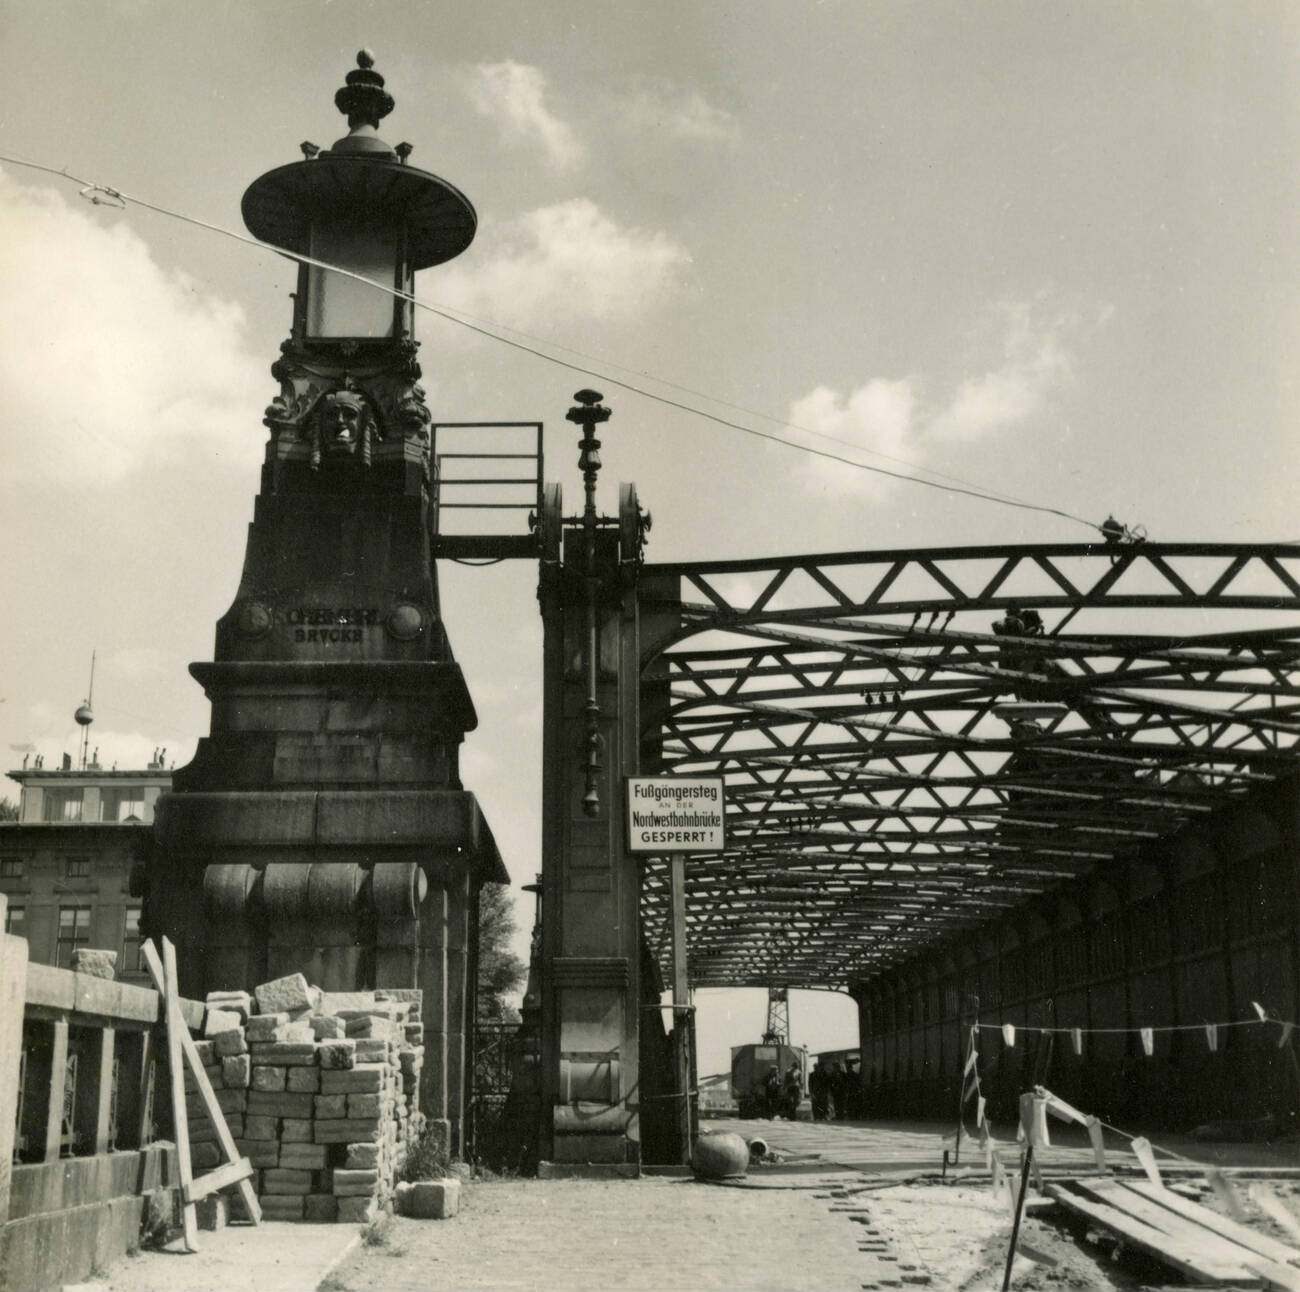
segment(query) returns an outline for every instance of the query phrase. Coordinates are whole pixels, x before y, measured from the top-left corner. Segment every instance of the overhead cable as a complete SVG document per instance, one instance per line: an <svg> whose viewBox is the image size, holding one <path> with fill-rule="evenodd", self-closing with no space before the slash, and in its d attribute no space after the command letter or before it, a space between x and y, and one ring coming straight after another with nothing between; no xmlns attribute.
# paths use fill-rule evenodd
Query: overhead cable
<svg viewBox="0 0 1300 1292"><path fill-rule="evenodd" d="M75 175L68 170L0 153L0 161L47 174L81 185L80 195L93 203L120 207L131 203L158 214L299 262L342 275L398 298L447 321L534 357L741 433L789 447L829 461L897 480L1025 511L1055 516L1100 532L1100 525L1063 509L1002 496L969 485L942 482L862 462L751 427L653 391L604 371L567 360L508 336L398 288L309 255L296 252ZM778 423L795 430L804 429L787 422Z"/></svg>

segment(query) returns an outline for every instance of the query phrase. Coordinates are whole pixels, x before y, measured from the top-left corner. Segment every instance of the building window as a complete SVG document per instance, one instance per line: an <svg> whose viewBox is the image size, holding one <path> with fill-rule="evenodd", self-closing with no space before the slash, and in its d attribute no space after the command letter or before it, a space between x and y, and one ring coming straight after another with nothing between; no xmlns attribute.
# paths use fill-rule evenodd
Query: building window
<svg viewBox="0 0 1300 1292"><path fill-rule="evenodd" d="M107 787L102 789L100 797L101 801L100 821L107 822L143 821L145 816L145 804L144 789L141 785L133 787Z"/></svg>
<svg viewBox="0 0 1300 1292"><path fill-rule="evenodd" d="M91 859L87 856L67 856L65 860L65 877L69 879L84 879L91 877Z"/></svg>
<svg viewBox="0 0 1300 1292"><path fill-rule="evenodd" d="M0 857L0 879L8 879L13 880L22 879L24 875L24 862L22 857Z"/></svg>
<svg viewBox="0 0 1300 1292"><path fill-rule="evenodd" d="M42 819L47 822L73 822L82 820L83 791L81 788L61 789L48 788L44 790Z"/></svg>
<svg viewBox="0 0 1300 1292"><path fill-rule="evenodd" d="M140 959L141 933L140 926L141 910L137 907L130 907L125 910L123 941L123 968L125 972L136 973L141 971Z"/></svg>
<svg viewBox="0 0 1300 1292"><path fill-rule="evenodd" d="M5 917L5 932L20 937L25 937L25 906L8 906Z"/></svg>
<svg viewBox="0 0 1300 1292"><path fill-rule="evenodd" d="M59 921L56 954L56 967L66 967L70 965L73 951L79 947L87 945L89 940L89 928L91 908L87 906L60 906L59 911Z"/></svg>

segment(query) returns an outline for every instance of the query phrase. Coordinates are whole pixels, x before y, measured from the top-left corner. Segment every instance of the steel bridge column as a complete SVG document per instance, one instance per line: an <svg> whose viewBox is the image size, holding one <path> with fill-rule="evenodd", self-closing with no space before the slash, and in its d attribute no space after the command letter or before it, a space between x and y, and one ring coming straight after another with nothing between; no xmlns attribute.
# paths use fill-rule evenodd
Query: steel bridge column
<svg viewBox="0 0 1300 1292"><path fill-rule="evenodd" d="M542 1092L539 1143L542 1173L636 1173L640 1159L639 1084L640 971L639 873L626 844L624 777L637 771L639 662L636 576L639 539L636 527L560 525L558 489L552 488L550 521L543 517L543 555L539 593L544 626L542 913ZM594 671L588 655L593 619L596 649ZM548 533L554 542L551 561L545 549ZM625 496L635 513L635 495L625 488Z"/></svg>

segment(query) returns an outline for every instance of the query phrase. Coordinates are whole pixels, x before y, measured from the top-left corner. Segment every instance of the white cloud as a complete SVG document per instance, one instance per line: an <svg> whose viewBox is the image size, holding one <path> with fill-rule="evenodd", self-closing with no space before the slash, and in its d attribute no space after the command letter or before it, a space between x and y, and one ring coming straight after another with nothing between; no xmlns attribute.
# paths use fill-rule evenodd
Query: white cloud
<svg viewBox="0 0 1300 1292"><path fill-rule="evenodd" d="M546 104L546 77L537 67L512 61L475 65L468 79L469 98L479 113L496 121L508 139L519 144L540 144L551 164L562 170L572 169L583 160L585 149L573 129L554 114Z"/></svg>
<svg viewBox="0 0 1300 1292"><path fill-rule="evenodd" d="M697 90L686 90L666 80L644 80L621 97L619 105L625 121L636 128L656 131L674 138L694 142L723 142L735 140L739 133L736 121L730 113L712 104Z"/></svg>
<svg viewBox="0 0 1300 1292"><path fill-rule="evenodd" d="M940 444L973 441L1022 425L1041 413L1073 376L1073 362L1063 337L1079 328L1077 318L1065 314L1043 321L1030 303L1001 304L992 314L1000 324L997 361L979 375L958 380L948 400L927 403L920 398L922 390L940 383L913 378L898 380L873 378L845 395L822 385L791 405L788 422L839 442L810 438L809 445L872 464L867 451L901 460L893 463L876 459L873 464L891 469L925 468ZM827 459L809 458L804 470L808 484L823 488L830 484L857 489L864 484L859 474Z"/></svg>
<svg viewBox="0 0 1300 1292"><path fill-rule="evenodd" d="M961 382L949 404L931 421L930 430L938 437L951 440L972 440L1000 429L1020 424L1040 410L1055 390L1071 377L1072 363L1060 337L1072 322L1063 316L1045 324L1036 320L1028 304L1003 305L999 312L1007 319L1000 364L983 374Z"/></svg>
<svg viewBox="0 0 1300 1292"><path fill-rule="evenodd" d="M915 398L912 381L875 378L844 396L822 385L791 405L789 419L792 425L817 434L805 440L812 448L871 462L870 453L905 458L913 429ZM824 485L835 482L846 482L844 464L809 455L805 467L810 483ZM840 443L832 443L822 437L828 437ZM854 480L855 488L863 482Z"/></svg>
<svg viewBox="0 0 1300 1292"><path fill-rule="evenodd" d="M147 463L156 465L197 446L235 460L257 460L265 441L260 412L273 388L264 374L265 364L246 350L244 316L238 306L205 293L186 275L163 270L132 228L94 209L75 210L54 190L20 187L0 172L0 382L7 392L7 473L18 480L60 474L75 481L120 479Z"/></svg>
<svg viewBox="0 0 1300 1292"><path fill-rule="evenodd" d="M690 260L685 250L662 231L622 227L587 198L576 198L529 212L516 220L492 226L483 236L481 252L468 263L455 263L440 272L435 293L437 302L482 318L525 329L572 320L615 320L636 317L660 302L673 288L678 270Z"/></svg>

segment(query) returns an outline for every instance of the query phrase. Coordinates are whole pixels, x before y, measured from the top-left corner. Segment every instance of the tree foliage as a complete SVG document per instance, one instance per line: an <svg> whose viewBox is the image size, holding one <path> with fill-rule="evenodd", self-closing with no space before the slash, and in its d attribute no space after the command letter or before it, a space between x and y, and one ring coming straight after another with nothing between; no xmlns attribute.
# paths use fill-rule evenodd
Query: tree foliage
<svg viewBox="0 0 1300 1292"><path fill-rule="evenodd" d="M6 796L0 799L0 821L17 821L19 813L18 805L11 799Z"/></svg>
<svg viewBox="0 0 1300 1292"><path fill-rule="evenodd" d="M506 885L485 884L480 891L478 938L478 1017L501 1020L518 1016L507 997L523 988L528 967L509 947L516 931L512 893Z"/></svg>

